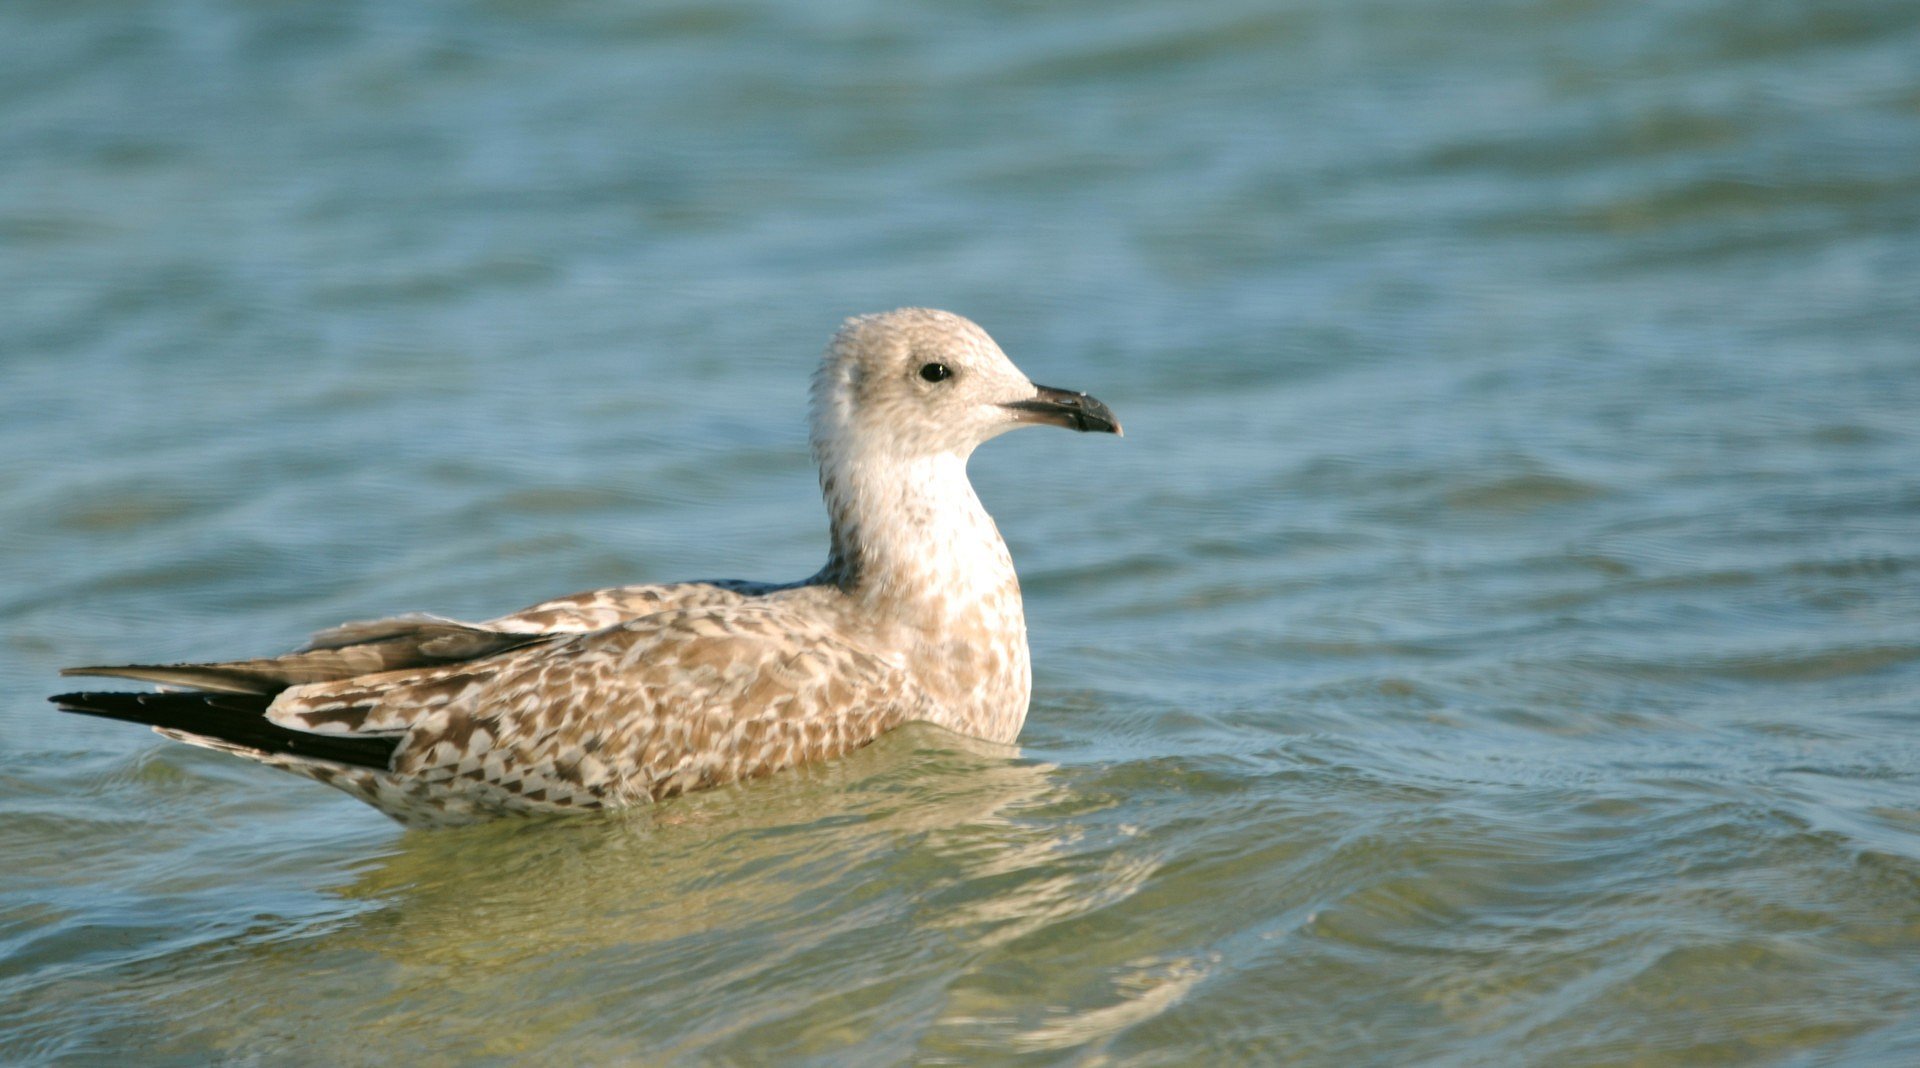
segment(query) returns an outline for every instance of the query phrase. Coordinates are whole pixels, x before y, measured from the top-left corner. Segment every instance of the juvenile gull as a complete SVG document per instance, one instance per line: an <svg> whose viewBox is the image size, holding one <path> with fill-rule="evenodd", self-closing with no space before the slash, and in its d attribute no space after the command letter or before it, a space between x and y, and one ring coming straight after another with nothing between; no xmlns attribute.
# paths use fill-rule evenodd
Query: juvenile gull
<svg viewBox="0 0 1920 1068"><path fill-rule="evenodd" d="M829 345L811 388L811 443L831 521L831 554L819 573L795 584L713 581L615 587L573 594L475 625L426 614L354 623L319 632L305 649L276 658L215 663L71 668L62 673L139 679L170 688L160 693L70 693L51 698L65 710L147 724L168 738L237 754L336 786L406 823L464 823L513 812L562 812L640 804L842 755L900 724L924 720L966 735L1007 743L1017 738L1028 708L1031 678L1021 596L1007 548L966 478L966 462L979 443L1031 423L1120 434L1113 412L1090 396L1031 384L978 325L949 312L911 308L848 320Z"/></svg>

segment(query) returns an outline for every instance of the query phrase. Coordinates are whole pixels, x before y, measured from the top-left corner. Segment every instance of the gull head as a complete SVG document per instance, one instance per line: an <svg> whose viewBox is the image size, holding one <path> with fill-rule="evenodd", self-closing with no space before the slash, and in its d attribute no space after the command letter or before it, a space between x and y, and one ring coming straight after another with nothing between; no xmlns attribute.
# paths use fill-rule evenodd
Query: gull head
<svg viewBox="0 0 1920 1068"><path fill-rule="evenodd" d="M903 459L944 454L965 457L980 443L1023 425L1057 425L1077 430L1121 434L1121 427L1109 408L1086 394L1034 385L1008 358L986 332L965 317L933 309L909 308L848 319L829 345L812 389L812 439L818 456L883 455Z"/></svg>

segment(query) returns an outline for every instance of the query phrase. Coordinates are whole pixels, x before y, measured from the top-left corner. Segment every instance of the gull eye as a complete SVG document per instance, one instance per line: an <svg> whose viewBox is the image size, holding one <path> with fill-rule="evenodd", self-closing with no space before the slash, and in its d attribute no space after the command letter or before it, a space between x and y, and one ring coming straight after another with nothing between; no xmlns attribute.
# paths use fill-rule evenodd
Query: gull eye
<svg viewBox="0 0 1920 1068"><path fill-rule="evenodd" d="M927 382L934 383L942 381L951 377L952 373L948 366L942 363L934 362L923 365L919 371L920 377Z"/></svg>

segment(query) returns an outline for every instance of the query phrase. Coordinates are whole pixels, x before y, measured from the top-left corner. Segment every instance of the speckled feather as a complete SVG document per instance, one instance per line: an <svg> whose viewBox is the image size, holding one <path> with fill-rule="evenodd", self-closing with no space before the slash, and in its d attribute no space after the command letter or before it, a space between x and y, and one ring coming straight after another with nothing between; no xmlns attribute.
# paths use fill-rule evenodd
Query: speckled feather
<svg viewBox="0 0 1920 1068"><path fill-rule="evenodd" d="M966 479L965 462L975 445L1018 424L1037 391L976 325L946 312L905 309L849 321L830 346L814 384L813 443L834 533L828 564L810 580L789 584L719 581L617 587L571 594L475 625L425 614L345 624L317 634L305 649L276 658L221 663L69 669L221 692L273 695L265 718L294 732L393 739L392 760L382 769L266 750L172 727L156 727L167 737L238 754L333 785L410 824L458 823L514 812L560 812L642 804L841 755L908 721L929 721L971 736L1011 743L1024 722L1031 686L1020 590L1006 546ZM55 699L76 711L93 711L78 693Z"/></svg>

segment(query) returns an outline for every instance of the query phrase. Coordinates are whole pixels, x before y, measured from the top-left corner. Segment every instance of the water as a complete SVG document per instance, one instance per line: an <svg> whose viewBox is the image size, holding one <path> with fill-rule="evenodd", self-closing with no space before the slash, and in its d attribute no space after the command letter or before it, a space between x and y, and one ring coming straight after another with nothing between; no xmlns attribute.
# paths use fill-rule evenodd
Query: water
<svg viewBox="0 0 1920 1068"><path fill-rule="evenodd" d="M0 1061L244 1063L1896 1064L1920 1062L1920 8L1910 3L1581 2L753 3L70 5L20 0L0 8L0 954ZM616 818L408 833L332 790L47 707L61 664L270 653L331 622L417 608L480 617L578 587L710 575L793 578L823 559L825 529L804 447L804 377L840 316L913 302L975 316L1037 380L1096 393L1126 420L1124 442L1031 431L984 448L973 469L1024 573L1037 674L1035 709L1017 752L908 729L840 764Z"/></svg>

